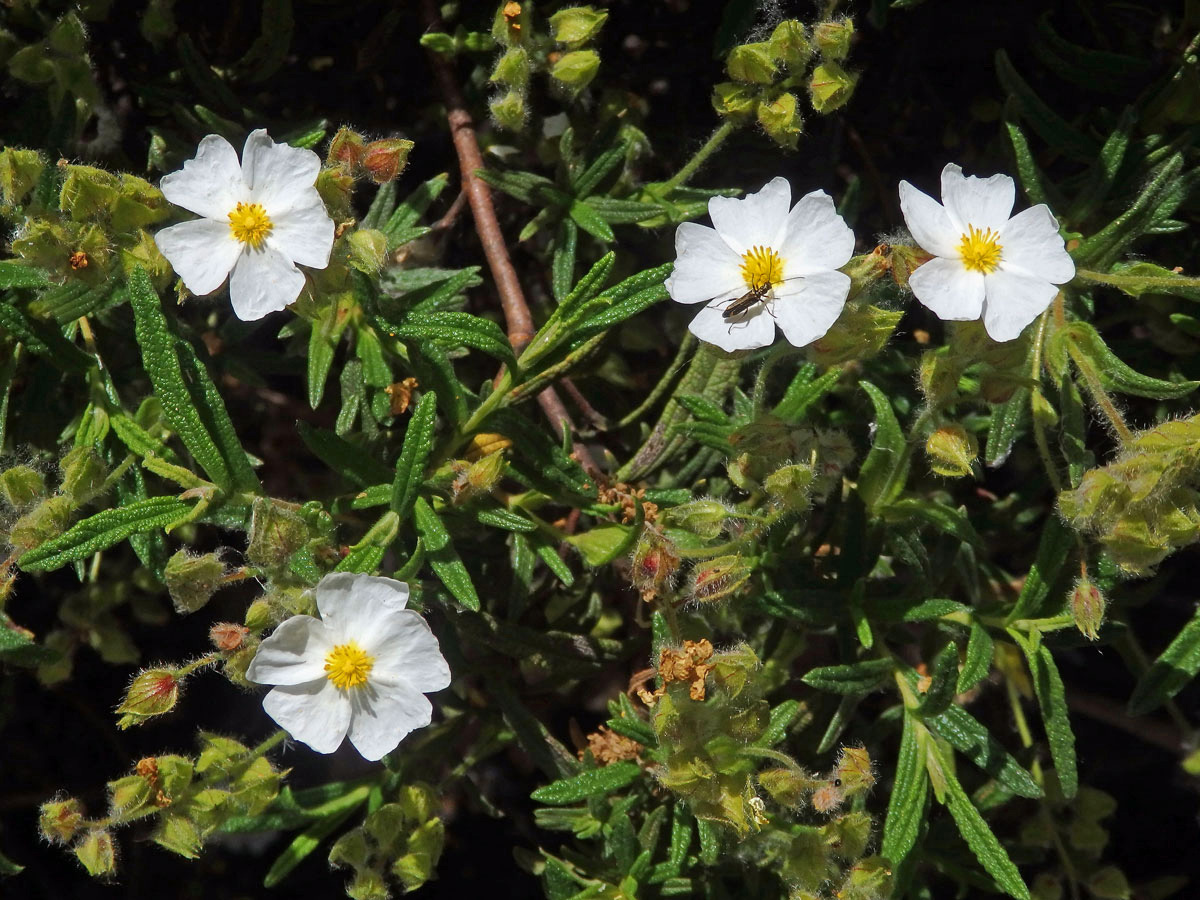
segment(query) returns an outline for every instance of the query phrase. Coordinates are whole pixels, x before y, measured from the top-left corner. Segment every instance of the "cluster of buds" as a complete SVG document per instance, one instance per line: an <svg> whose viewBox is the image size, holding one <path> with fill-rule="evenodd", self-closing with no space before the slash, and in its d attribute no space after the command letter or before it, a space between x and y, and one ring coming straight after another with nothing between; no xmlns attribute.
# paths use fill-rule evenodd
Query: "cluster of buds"
<svg viewBox="0 0 1200 900"><path fill-rule="evenodd" d="M605 24L609 13L587 6L572 7L558 11L549 18L549 34L541 34L533 26L533 3L506 0L499 6L493 21L492 36L502 51L493 67L489 80L499 91L489 102L491 114L499 126L511 130L520 130L527 116L527 94L532 75L544 71L552 84L571 98L578 96L593 80L599 68L600 56L590 45Z"/></svg>
<svg viewBox="0 0 1200 900"><path fill-rule="evenodd" d="M26 465L17 465L0 473L0 503L19 515L8 530L8 542L21 551L32 549L58 536L66 530L76 510L93 500L107 489L108 468L90 444L71 448L59 463L60 480L58 493L48 496L45 481L38 471ZM107 417L103 417L103 430L107 430Z"/></svg>
<svg viewBox="0 0 1200 900"><path fill-rule="evenodd" d="M367 816L362 826L351 830L337 840L330 851L329 860L333 866L353 868L354 874L346 889L347 895L355 900L386 900L390 896L389 881L395 881L406 893L417 889L432 877L444 844L444 826L437 814L439 799L433 788L423 782L402 787L395 801L384 804Z"/></svg>
<svg viewBox="0 0 1200 900"><path fill-rule="evenodd" d="M713 104L719 114L733 121L745 123L755 120L781 146L794 149L804 128L796 90L806 89L811 107L818 113L830 113L845 104L853 93L857 78L841 66L848 54L854 31L852 20L841 18L818 23L809 30L801 21L790 19L780 22L767 40L738 45L726 58L726 69L731 81L718 84L714 89Z"/></svg>
<svg viewBox="0 0 1200 900"><path fill-rule="evenodd" d="M339 169L345 174L355 178L366 177L376 184L385 184L396 179L406 167L408 156L414 145L412 141L399 138L390 138L368 141L360 134L343 125L334 135L327 153L326 167Z"/></svg>

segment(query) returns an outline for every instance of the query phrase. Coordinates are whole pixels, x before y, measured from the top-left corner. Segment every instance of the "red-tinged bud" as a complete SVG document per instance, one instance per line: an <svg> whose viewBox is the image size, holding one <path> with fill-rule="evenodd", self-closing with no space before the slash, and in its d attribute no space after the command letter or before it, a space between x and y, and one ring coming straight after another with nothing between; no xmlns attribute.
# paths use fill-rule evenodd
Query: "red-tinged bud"
<svg viewBox="0 0 1200 900"><path fill-rule="evenodd" d="M330 144L326 159L326 166L342 166L352 170L358 167L362 161L364 153L364 141L361 135L347 127L343 126L335 135Z"/></svg>
<svg viewBox="0 0 1200 900"><path fill-rule="evenodd" d="M635 587L641 591L643 598L648 600L670 589L673 584L680 565L680 559L673 543L664 536L655 527L646 527L635 549L632 565L631 580Z"/></svg>
<svg viewBox="0 0 1200 900"><path fill-rule="evenodd" d="M919 247L893 244L890 248L890 259L893 278L897 286L907 290L909 284L909 279L911 272L934 257Z"/></svg>
<svg viewBox="0 0 1200 900"><path fill-rule="evenodd" d="M831 782L827 782L813 792L812 797L813 808L822 813L835 811L844 801L844 795L840 787Z"/></svg>
<svg viewBox="0 0 1200 900"><path fill-rule="evenodd" d="M843 747L834 774L835 782L840 781L844 796L850 797L867 790L874 786L876 779L871 759L867 750L861 747Z"/></svg>
<svg viewBox="0 0 1200 900"><path fill-rule="evenodd" d="M394 180L405 168L409 154L414 145L412 141L398 138L390 138L371 142L365 146L362 161L363 168L371 179L378 184L383 184Z"/></svg>
<svg viewBox="0 0 1200 900"><path fill-rule="evenodd" d="M74 838L85 822L83 806L75 797L62 800L52 800L41 805L39 812L39 831L44 839L57 844L67 844Z"/></svg>
<svg viewBox="0 0 1200 900"><path fill-rule="evenodd" d="M1097 640L1099 630L1105 618L1106 600L1098 588L1084 575L1075 584L1070 597L1071 612L1077 627L1084 636L1091 640Z"/></svg>
<svg viewBox="0 0 1200 900"><path fill-rule="evenodd" d="M696 602L705 603L713 602L735 594L748 581L753 570L740 556L732 555L715 558L699 564L693 569L689 592L690 598Z"/></svg>
<svg viewBox="0 0 1200 900"><path fill-rule="evenodd" d="M216 649L222 652L232 652L241 649L250 631L247 627L233 623L216 623L210 630L210 640Z"/></svg>
<svg viewBox="0 0 1200 900"><path fill-rule="evenodd" d="M138 724L148 718L169 712L177 702L182 679L172 669L145 669L135 677L130 685L123 703L117 708L117 712L124 714L117 724L122 729Z"/></svg>

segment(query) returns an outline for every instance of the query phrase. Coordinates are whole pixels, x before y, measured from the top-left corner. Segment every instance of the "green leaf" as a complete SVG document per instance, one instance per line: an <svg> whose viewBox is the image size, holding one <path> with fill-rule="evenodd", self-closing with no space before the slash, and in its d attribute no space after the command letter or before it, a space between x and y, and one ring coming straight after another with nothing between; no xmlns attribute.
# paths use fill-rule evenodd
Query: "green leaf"
<svg viewBox="0 0 1200 900"><path fill-rule="evenodd" d="M598 155L587 168L572 181L572 188L577 196L586 196L592 192L605 176L621 163L625 156L629 146L627 142L620 142Z"/></svg>
<svg viewBox="0 0 1200 900"><path fill-rule="evenodd" d="M395 249L402 241L397 240L406 232L412 229L448 184L449 180L448 174L442 173L432 178L421 185L402 201L382 229L389 239L389 250Z"/></svg>
<svg viewBox="0 0 1200 900"><path fill-rule="evenodd" d="M988 675L994 655L994 641L986 628L976 622L972 622L964 662L959 674L956 688L958 693L964 693L972 689Z"/></svg>
<svg viewBox="0 0 1200 900"><path fill-rule="evenodd" d="M395 476L392 483L391 508L403 521L407 519L416 499L418 490L424 478L424 471L433 448L433 436L437 399L436 393L427 390L418 402L407 427L401 451L396 463Z"/></svg>
<svg viewBox="0 0 1200 900"><path fill-rule="evenodd" d="M40 269L12 260L0 261L0 290L23 288L37 288L50 286L51 282L47 273Z"/></svg>
<svg viewBox="0 0 1200 900"><path fill-rule="evenodd" d="M76 560L81 560L110 547L134 535L153 531L182 521L192 510L194 504L174 497L163 496L149 499L118 508L104 510L79 522L63 534L25 553L17 563L24 571L51 571Z"/></svg>
<svg viewBox="0 0 1200 900"><path fill-rule="evenodd" d="M223 401L203 364L199 360L192 345L179 339L177 346L181 368L187 380L187 388L207 430L214 440L233 477L234 485L237 489L253 493L261 493L261 485L240 442Z"/></svg>
<svg viewBox="0 0 1200 900"><path fill-rule="evenodd" d="M135 335L142 352L144 366L162 406L167 421L211 480L226 490L233 488L233 475L195 405L184 376L176 350L176 339L170 332L162 310L160 300L144 270L138 267L129 278L130 297L135 319Z"/></svg>
<svg viewBox="0 0 1200 900"><path fill-rule="evenodd" d="M1087 221L1096 213L1114 185L1129 144L1138 117L1134 108L1128 107L1123 112L1116 128L1106 140L1099 154L1090 167L1084 189L1079 193L1068 215L1069 221L1081 223Z"/></svg>
<svg viewBox="0 0 1200 900"><path fill-rule="evenodd" d="M0 662L14 665L31 667L58 660L62 655L53 649L40 645L13 628L0 626Z"/></svg>
<svg viewBox="0 0 1200 900"><path fill-rule="evenodd" d="M603 797L629 785L640 777L642 770L635 762L617 762L604 767L583 772L575 776L558 780L533 791L531 797L538 802L553 805L563 805L597 797Z"/></svg>
<svg viewBox="0 0 1200 900"><path fill-rule="evenodd" d="M809 408L825 396L837 382L842 373L841 367L832 367L818 377L814 377L817 367L811 363L806 363L800 370L789 385L783 397L772 411L773 415L791 424L796 424L804 419Z"/></svg>
<svg viewBox="0 0 1200 900"><path fill-rule="evenodd" d="M947 710L954 700L958 671L958 651L956 643L951 639L943 648L934 659L929 686L921 698L917 713L923 718L935 717Z"/></svg>
<svg viewBox="0 0 1200 900"><path fill-rule="evenodd" d="M112 430L131 452L142 458L156 457L177 465L178 459L175 453L160 440L145 430L133 420L122 413L115 412L110 413L109 422Z"/></svg>
<svg viewBox="0 0 1200 900"><path fill-rule="evenodd" d="M327 430L316 428L304 422L297 422L297 431L305 445L332 470L347 477L361 488L366 489L382 483L393 481L394 473L381 463L374 459L363 449Z"/></svg>
<svg viewBox="0 0 1200 900"><path fill-rule="evenodd" d="M906 711L895 770L895 780L889 799L880 852L892 865L893 869L899 869L915 846L925 817L929 785L924 764L924 756L916 732L921 726L911 713Z"/></svg>
<svg viewBox="0 0 1200 900"><path fill-rule="evenodd" d="M562 300L555 314L565 318L570 318L579 306L593 299L600 291L610 275L616 259L616 253L609 252L599 259L589 270L570 290Z"/></svg>
<svg viewBox="0 0 1200 900"><path fill-rule="evenodd" d="M1095 366L1105 387L1125 394L1153 399L1181 399L1200 387L1200 382L1194 381L1169 382L1141 374L1132 369L1113 353L1092 325L1082 321L1076 321L1069 324L1065 330L1065 336L1075 350L1086 355Z"/></svg>
<svg viewBox="0 0 1200 900"><path fill-rule="evenodd" d="M924 723L940 737L1007 788L1017 795L1035 799L1043 796L1043 791L1028 772L987 730L983 725L960 706L952 705L939 715L926 719Z"/></svg>
<svg viewBox="0 0 1200 900"><path fill-rule="evenodd" d="M485 525L507 531L521 533L531 533L538 530L538 525L525 517L505 509L479 509L475 514L476 520Z"/></svg>
<svg viewBox="0 0 1200 900"><path fill-rule="evenodd" d="M337 572L345 572L371 574L377 571L382 562L385 551L384 547L370 544L354 547L333 569Z"/></svg>
<svg viewBox="0 0 1200 900"><path fill-rule="evenodd" d="M915 520L931 524L939 530L975 547L979 548L983 546L982 540L971 524L965 512L928 499L920 498L907 498L890 503L880 511L884 520L893 522Z"/></svg>
<svg viewBox="0 0 1200 900"><path fill-rule="evenodd" d="M323 396L327 379L335 354L335 343L332 337L332 325L336 316L330 315L313 322L310 334L307 363L307 385L310 408L317 409Z"/></svg>
<svg viewBox="0 0 1200 900"><path fill-rule="evenodd" d="M1025 136L1019 125L1012 121L1006 121L1005 124L1016 163L1016 171L1022 187L1031 202L1053 207L1047 194L1044 179Z"/></svg>
<svg viewBox="0 0 1200 900"><path fill-rule="evenodd" d="M0 301L0 330L6 331L36 355L44 357L63 370L76 374L86 372L94 363L92 357L66 339L57 327L30 319L15 306Z"/></svg>
<svg viewBox="0 0 1200 900"><path fill-rule="evenodd" d="M699 421L722 426L730 425L730 418L720 406L705 397L693 394L681 395L676 394L675 399Z"/></svg>
<svg viewBox="0 0 1200 900"><path fill-rule="evenodd" d="M414 524L426 547L428 561L434 572L456 600L466 608L473 611L479 611L481 606L479 598L470 575L451 542L450 535L438 515L423 497L417 496L413 508Z"/></svg>
<svg viewBox="0 0 1200 900"><path fill-rule="evenodd" d="M858 493L867 507L874 510L895 501L905 485L909 464L904 437L887 396L870 382L862 381L861 386L872 400L875 416L875 429L873 445L860 470L858 481Z"/></svg>
<svg viewBox="0 0 1200 900"><path fill-rule="evenodd" d="M1084 162L1089 162L1094 159L1099 148L1093 140L1069 124L1040 99L1028 84L1016 71L1004 50L998 50L995 59L995 71L1001 85L1017 105L1022 117L1038 134L1046 142L1065 155Z"/></svg>
<svg viewBox="0 0 1200 900"><path fill-rule="evenodd" d="M587 531L567 537L567 542L580 551L586 563L593 568L601 567L620 557L628 554L641 530L640 526L615 523L605 523Z"/></svg>
<svg viewBox="0 0 1200 900"><path fill-rule="evenodd" d="M1047 518L1034 562L1023 584L1015 605L1006 620L1007 623L1036 615L1047 598L1075 546L1074 533L1069 530L1056 515L1052 515Z"/></svg>
<svg viewBox="0 0 1200 900"><path fill-rule="evenodd" d="M892 673L894 666L891 659L867 659L853 664L822 667L812 669L801 678L803 682L819 690L846 695L866 693L877 688Z"/></svg>
<svg viewBox="0 0 1200 900"><path fill-rule="evenodd" d="M464 345L476 348L515 368L516 360L511 347L504 333L495 322L462 312L435 312L419 314L410 313L402 322L394 324L377 316L372 320L381 331L399 339L407 341L434 341L450 350Z"/></svg>
<svg viewBox="0 0 1200 900"><path fill-rule="evenodd" d="M984 460L989 467L995 468L1004 464L1010 454L1016 439L1017 432L1027 417L1030 406L1030 392L1027 387L1021 386L1016 388L1008 400L993 406L984 453Z"/></svg>
<svg viewBox="0 0 1200 900"><path fill-rule="evenodd" d="M771 709L767 726L760 737L754 742L757 747L772 747L784 740L791 725L804 711L804 706L798 700L790 699L778 704Z"/></svg>
<svg viewBox="0 0 1200 900"><path fill-rule="evenodd" d="M536 554L554 574L564 586L569 587L574 584L574 575L553 546L543 543L538 543L534 548Z"/></svg>
<svg viewBox="0 0 1200 900"><path fill-rule="evenodd" d="M1030 893L1017 868L1002 845L973 804L954 774L950 760L944 758L936 746L930 745L930 751L939 757L946 784L946 803L959 830L972 852L1001 889L1017 900L1030 900Z"/></svg>
<svg viewBox="0 0 1200 900"><path fill-rule="evenodd" d="M1200 611L1184 626L1168 646L1139 680L1129 702L1128 711L1131 716L1143 715L1155 709L1177 693L1193 679L1200 670Z"/></svg>
<svg viewBox="0 0 1200 900"><path fill-rule="evenodd" d="M1076 261L1101 270L1105 269L1118 259L1133 242L1149 231L1155 221L1178 205L1186 195L1187 188L1181 177L1185 162L1182 153L1175 153L1164 162L1130 207L1105 227L1080 243L1071 253Z"/></svg>
<svg viewBox="0 0 1200 900"><path fill-rule="evenodd" d="M554 297L561 303L570 292L574 273L578 240L578 228L570 219L563 219L559 225L559 231L555 241L551 267L551 284Z"/></svg>
<svg viewBox="0 0 1200 900"><path fill-rule="evenodd" d="M1069 712L1062 680L1049 649L1043 643L1034 648L1021 641L1021 647L1025 650L1036 694L1041 711L1053 762L1064 796L1069 799L1074 797L1078 788L1078 779L1075 740L1069 717Z"/></svg>
<svg viewBox="0 0 1200 900"><path fill-rule="evenodd" d="M572 200L568 211L571 219L582 229L603 243L607 244L615 240L615 236L610 225L601 217L599 213L586 203L579 200Z"/></svg>
<svg viewBox="0 0 1200 900"><path fill-rule="evenodd" d="M328 804L322 817L309 826L305 831L295 837L290 845L274 862L268 871L263 882L264 887L273 888L281 882L331 834L366 800L370 790L368 786L363 785L346 794L340 801Z"/></svg>

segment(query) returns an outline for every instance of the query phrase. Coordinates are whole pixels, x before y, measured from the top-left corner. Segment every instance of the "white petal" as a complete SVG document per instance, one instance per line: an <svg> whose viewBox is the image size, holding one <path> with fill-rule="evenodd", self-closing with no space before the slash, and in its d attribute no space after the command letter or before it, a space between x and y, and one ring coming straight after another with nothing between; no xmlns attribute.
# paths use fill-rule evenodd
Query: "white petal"
<svg viewBox="0 0 1200 900"><path fill-rule="evenodd" d="M683 223L677 227L675 243L677 256L673 272L665 282L669 295L678 302L693 303L708 301L719 295L745 288L740 270L741 260L719 236L714 229L694 223Z"/></svg>
<svg viewBox="0 0 1200 900"><path fill-rule="evenodd" d="M184 163L182 170L164 176L160 182L160 189L169 202L200 215L225 222L238 201L243 201L248 197L249 191L244 181L235 150L224 138L217 135L207 135L198 146L196 156Z"/></svg>
<svg viewBox="0 0 1200 900"><path fill-rule="evenodd" d="M324 662L333 645L330 630L317 618L297 614L281 623L270 636L261 643L246 673L246 679L261 684L294 685L325 678Z"/></svg>
<svg viewBox="0 0 1200 900"><path fill-rule="evenodd" d="M935 200L906 181L900 181L899 192L901 208L907 227L920 247L931 254L944 257L957 257L961 231L952 222L945 208Z"/></svg>
<svg viewBox="0 0 1200 900"><path fill-rule="evenodd" d="M286 212L271 216L272 229L267 239L267 244L279 250L282 254L296 263L318 269L327 267L334 236L334 224L315 188L307 188L308 196Z"/></svg>
<svg viewBox="0 0 1200 900"><path fill-rule="evenodd" d="M325 678L303 684L274 687L263 700L264 711L278 724L295 738L319 753L331 753L338 748L346 734L351 718L351 703L347 696Z"/></svg>
<svg viewBox="0 0 1200 900"><path fill-rule="evenodd" d="M284 309L297 298L304 285L304 276L289 259L268 244L257 250L246 247L235 263L230 282L230 297L236 316L243 321L255 321L270 313Z"/></svg>
<svg viewBox="0 0 1200 900"><path fill-rule="evenodd" d="M981 273L965 269L960 260L937 257L916 268L910 275L909 284L918 300L944 320L955 321L968 321L978 319L981 315L984 296L984 277Z"/></svg>
<svg viewBox="0 0 1200 900"><path fill-rule="evenodd" d="M1008 220L1015 200L1015 185L1013 179L1007 175L999 174L984 179L973 176L963 177L961 167L951 163L946 166L941 174L942 200L950 217L961 233L970 225L982 230L989 228L1000 230Z"/></svg>
<svg viewBox="0 0 1200 900"><path fill-rule="evenodd" d="M760 303L744 314L730 320L723 318L721 306L709 305L701 309L689 326L689 330L700 339L715 345L728 352L739 350L754 349L772 344L775 336L775 322L766 311L764 305Z"/></svg>
<svg viewBox="0 0 1200 900"><path fill-rule="evenodd" d="M998 270L985 276L986 288L986 300L984 308L984 323L986 331L993 340L1000 342L1009 341L1018 337L1026 326L1047 309L1058 293L1057 286L1036 275L1003 263Z"/></svg>
<svg viewBox="0 0 1200 900"><path fill-rule="evenodd" d="M408 584L387 577L348 573L333 573L322 578L315 590L317 604L322 620L341 639L357 641L366 651L367 642L374 631L379 628L384 620L404 610L409 596Z"/></svg>
<svg viewBox="0 0 1200 900"><path fill-rule="evenodd" d="M233 237L228 223L205 218L181 223L158 231L154 236L157 246L190 291L197 295L210 294L222 285L237 261L243 245Z"/></svg>
<svg viewBox="0 0 1200 900"><path fill-rule="evenodd" d="M802 347L824 336L843 310L851 283L850 277L839 271L823 271L800 279L793 285L787 284L775 290L775 299L771 304L770 310L775 316L777 324L792 345Z"/></svg>
<svg viewBox="0 0 1200 900"><path fill-rule="evenodd" d="M254 202L260 203L273 219L301 204L308 196L308 189L313 187L320 168L320 160L312 151L272 141L265 129L257 129L248 136L242 154L242 173Z"/></svg>
<svg viewBox="0 0 1200 900"><path fill-rule="evenodd" d="M428 725L432 718L432 705L420 692L402 683L388 684L373 680L365 690L357 690L352 698L353 712L349 726L349 736L351 741L365 759L375 761L392 751L404 737L414 730Z"/></svg>
<svg viewBox="0 0 1200 900"><path fill-rule="evenodd" d="M854 233L837 213L832 197L819 189L801 198L788 215L785 235L776 248L783 260L785 277L809 274L836 269L846 264L853 254L855 241Z"/></svg>
<svg viewBox="0 0 1200 900"><path fill-rule="evenodd" d="M1008 221L1001 231L999 240L1004 261L1056 284L1062 284L1072 279L1075 273L1075 266L1058 231L1058 222L1045 204L1040 204L1023 211Z"/></svg>
<svg viewBox="0 0 1200 900"><path fill-rule="evenodd" d="M790 201L790 186L785 178L776 177L757 192L741 198L712 197L709 202L709 214L720 237L739 256L756 246L775 248L786 224Z"/></svg>
<svg viewBox="0 0 1200 900"><path fill-rule="evenodd" d="M374 658L372 676L388 681L403 681L421 692L434 692L445 688L451 683L451 673L447 662L441 653L437 639L424 619L412 610L401 610L377 617L375 630L361 643L364 650Z"/></svg>

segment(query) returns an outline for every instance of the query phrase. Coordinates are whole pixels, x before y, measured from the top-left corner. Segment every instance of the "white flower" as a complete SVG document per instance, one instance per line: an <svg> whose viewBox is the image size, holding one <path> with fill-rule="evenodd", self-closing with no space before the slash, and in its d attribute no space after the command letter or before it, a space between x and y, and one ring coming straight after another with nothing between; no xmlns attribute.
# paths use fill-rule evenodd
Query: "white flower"
<svg viewBox="0 0 1200 900"><path fill-rule="evenodd" d="M822 190L805 195L789 210L791 195L788 180L777 176L758 192L739 199L715 197L709 200L709 213L715 228L683 222L676 231L677 261L665 287L677 303L707 303L688 327L700 339L730 351L763 347L774 341L776 323L793 346L802 347L824 336L842 311L850 288L850 277L836 270L850 260L854 247L854 234L836 212L832 199Z"/></svg>
<svg viewBox="0 0 1200 900"><path fill-rule="evenodd" d="M417 612L404 609L410 592L406 584L388 578L338 572L323 577L315 591L320 618L300 614L284 621L259 647L246 675L251 682L276 685L263 700L264 709L278 724L318 753L332 753L347 736L364 758L376 761L395 748L408 733L431 723L432 705L423 695L449 686L451 672L427 623Z"/></svg>
<svg viewBox="0 0 1200 900"><path fill-rule="evenodd" d="M231 301L236 315L244 321L257 320L294 302L306 280L294 263L321 269L328 264L335 228L314 185L321 163L314 152L273 142L263 128L248 135L240 164L235 149L220 135L207 135L200 143L195 157L161 180L160 188L168 201L204 217L165 228L155 235L156 243L189 290L200 296L217 290L229 275Z"/></svg>
<svg viewBox="0 0 1200 900"><path fill-rule="evenodd" d="M1036 205L1010 218L1015 196L1014 179L1001 174L988 178L964 177L959 166L948 163L941 174L943 206L905 181L899 184L900 203L908 228L919 245L935 257L911 272L909 283L917 299L944 320L973 321L982 315L986 332L996 341L1011 341L1052 303L1060 285L1074 278L1075 267L1058 232L1058 222L1045 204Z"/></svg>

